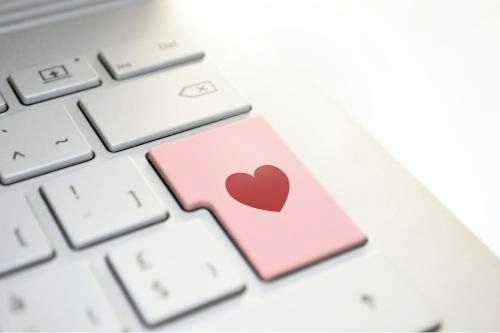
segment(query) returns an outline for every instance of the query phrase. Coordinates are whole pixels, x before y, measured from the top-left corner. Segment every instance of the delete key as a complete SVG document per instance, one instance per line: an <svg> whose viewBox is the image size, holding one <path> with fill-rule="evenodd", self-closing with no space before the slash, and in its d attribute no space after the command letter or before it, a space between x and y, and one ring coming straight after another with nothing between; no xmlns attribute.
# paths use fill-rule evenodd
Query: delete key
<svg viewBox="0 0 500 333"><path fill-rule="evenodd" d="M366 237L287 146L273 129L263 118L254 117L152 148L148 155L151 162L186 211L207 207L212 212L255 270L261 279L268 281L319 261L362 245L366 243Z"/></svg>

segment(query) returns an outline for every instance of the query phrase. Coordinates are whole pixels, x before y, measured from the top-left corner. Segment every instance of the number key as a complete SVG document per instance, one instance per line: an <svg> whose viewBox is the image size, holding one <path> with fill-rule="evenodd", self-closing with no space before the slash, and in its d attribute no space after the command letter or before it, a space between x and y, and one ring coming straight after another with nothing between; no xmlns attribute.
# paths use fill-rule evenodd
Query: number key
<svg viewBox="0 0 500 333"><path fill-rule="evenodd" d="M240 293L245 289L244 283L234 270L224 254L219 248L205 226L206 221L193 220L188 222L174 223L165 226L163 232L121 247L112 251L108 257L109 263L129 294L142 319L147 325L152 326L171 320L186 313L212 303Z"/></svg>

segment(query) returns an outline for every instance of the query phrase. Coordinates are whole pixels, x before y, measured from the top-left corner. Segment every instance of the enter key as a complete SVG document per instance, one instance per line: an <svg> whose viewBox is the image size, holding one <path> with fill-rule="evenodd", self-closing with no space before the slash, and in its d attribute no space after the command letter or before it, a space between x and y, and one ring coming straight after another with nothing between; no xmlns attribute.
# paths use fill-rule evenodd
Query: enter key
<svg viewBox="0 0 500 333"><path fill-rule="evenodd" d="M205 207L211 210L258 274L264 280L271 280L329 257L365 244L367 238L285 144L263 118L255 117L182 139L160 145L150 150L149 159L187 211Z"/></svg>

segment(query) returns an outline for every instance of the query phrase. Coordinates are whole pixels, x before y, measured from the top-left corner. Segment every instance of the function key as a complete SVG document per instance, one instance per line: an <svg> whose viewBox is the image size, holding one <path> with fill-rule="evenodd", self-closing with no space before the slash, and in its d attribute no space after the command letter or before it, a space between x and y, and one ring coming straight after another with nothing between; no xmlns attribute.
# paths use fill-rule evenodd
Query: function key
<svg viewBox="0 0 500 333"><path fill-rule="evenodd" d="M203 58L204 52L184 33L179 31L162 38L154 38L140 40L127 43L110 46L101 50L99 57L111 74L116 80L120 80L190 61Z"/></svg>
<svg viewBox="0 0 500 333"><path fill-rule="evenodd" d="M31 104L72 93L97 86L100 84L99 76L91 66L85 57L80 56L73 58L65 59L55 62L40 65L17 71L10 75L9 81L23 104Z"/></svg>
<svg viewBox="0 0 500 333"><path fill-rule="evenodd" d="M112 251L108 257L108 261L133 302L142 319L147 325L152 326L171 320L192 311L226 298L240 293L245 289L245 285L213 238L208 229L200 219L186 222L173 222L165 226L162 232L123 246Z"/></svg>

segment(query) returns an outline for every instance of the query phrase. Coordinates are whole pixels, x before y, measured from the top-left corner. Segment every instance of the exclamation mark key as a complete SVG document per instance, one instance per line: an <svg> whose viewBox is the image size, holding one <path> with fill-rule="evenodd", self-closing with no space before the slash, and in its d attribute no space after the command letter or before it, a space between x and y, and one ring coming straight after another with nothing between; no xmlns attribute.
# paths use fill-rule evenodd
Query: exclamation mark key
<svg viewBox="0 0 500 333"><path fill-rule="evenodd" d="M163 204L159 201L134 161L129 157L122 157L87 168L77 172L59 177L42 185L42 192L73 248L81 249L155 223L165 220L168 214Z"/></svg>

